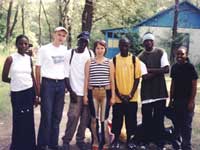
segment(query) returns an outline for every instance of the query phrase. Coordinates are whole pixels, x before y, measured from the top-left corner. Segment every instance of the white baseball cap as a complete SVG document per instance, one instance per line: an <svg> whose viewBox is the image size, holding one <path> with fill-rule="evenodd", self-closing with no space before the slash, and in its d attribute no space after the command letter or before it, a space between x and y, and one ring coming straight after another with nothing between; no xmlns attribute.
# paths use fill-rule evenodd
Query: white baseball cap
<svg viewBox="0 0 200 150"><path fill-rule="evenodd" d="M66 31L64 32L68 33L67 29L61 26L57 27L56 27L54 31L56 32L59 31Z"/></svg>
<svg viewBox="0 0 200 150"><path fill-rule="evenodd" d="M151 33L147 33L146 35L145 33L142 39L143 43L145 40L153 40L154 42L155 38L154 35Z"/></svg>

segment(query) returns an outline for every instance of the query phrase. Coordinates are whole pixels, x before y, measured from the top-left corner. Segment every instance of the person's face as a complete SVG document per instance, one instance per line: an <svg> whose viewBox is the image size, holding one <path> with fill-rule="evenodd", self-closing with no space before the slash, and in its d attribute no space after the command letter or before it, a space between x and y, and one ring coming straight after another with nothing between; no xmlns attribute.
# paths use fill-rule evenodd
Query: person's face
<svg viewBox="0 0 200 150"><path fill-rule="evenodd" d="M76 48L80 51L78 52L83 52L86 47L87 47L88 43L89 42L85 39L80 38L79 40L78 38L78 43L77 44L78 48Z"/></svg>
<svg viewBox="0 0 200 150"><path fill-rule="evenodd" d="M54 34L54 42L58 44L63 44L65 42L67 35L68 34L64 31L56 31Z"/></svg>
<svg viewBox="0 0 200 150"><path fill-rule="evenodd" d="M179 48L176 53L176 59L178 63L185 63L185 62L187 58L187 53L185 48Z"/></svg>
<svg viewBox="0 0 200 150"><path fill-rule="evenodd" d="M104 46L98 43L95 49L95 53L97 57L101 56L100 57L104 56L106 50Z"/></svg>
<svg viewBox="0 0 200 150"><path fill-rule="evenodd" d="M120 52L122 56L127 56L130 45L131 44L127 41L120 41L119 46Z"/></svg>
<svg viewBox="0 0 200 150"><path fill-rule="evenodd" d="M143 44L144 46L146 51L151 51L152 50L154 45L154 41L152 40L145 40Z"/></svg>
<svg viewBox="0 0 200 150"><path fill-rule="evenodd" d="M17 42L16 46L18 50L18 51L20 54L24 54L27 50L29 47L29 43L28 39L27 39L23 37L24 38L22 38Z"/></svg>

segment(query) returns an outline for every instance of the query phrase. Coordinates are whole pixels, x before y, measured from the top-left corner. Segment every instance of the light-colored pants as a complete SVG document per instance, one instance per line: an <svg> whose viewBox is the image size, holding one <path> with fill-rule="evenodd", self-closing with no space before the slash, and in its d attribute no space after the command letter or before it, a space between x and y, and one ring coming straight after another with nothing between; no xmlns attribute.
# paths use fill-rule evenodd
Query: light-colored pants
<svg viewBox="0 0 200 150"><path fill-rule="evenodd" d="M98 146L99 145L98 136L98 126L99 120L101 123L101 133L103 137L104 143L105 141L104 147L108 147L110 143L109 136L109 134L107 120L109 112L109 108L110 108L109 104L111 96L111 90L107 90L104 88L94 88L90 90L89 89L88 94L89 104L92 117L91 122L91 127L93 138L93 144L94 146Z"/></svg>
<svg viewBox="0 0 200 150"><path fill-rule="evenodd" d="M63 144L68 144L72 139L76 130L79 121L79 126L78 129L76 136L76 142L83 142L85 137L85 129L88 127L90 119L90 115L88 106L84 105L83 104L83 96L77 96L77 101L78 102L74 103L70 101L70 103L67 116L68 116L68 119L66 127L65 134L62 139L63 139ZM80 119L80 123L79 120L79 118Z"/></svg>

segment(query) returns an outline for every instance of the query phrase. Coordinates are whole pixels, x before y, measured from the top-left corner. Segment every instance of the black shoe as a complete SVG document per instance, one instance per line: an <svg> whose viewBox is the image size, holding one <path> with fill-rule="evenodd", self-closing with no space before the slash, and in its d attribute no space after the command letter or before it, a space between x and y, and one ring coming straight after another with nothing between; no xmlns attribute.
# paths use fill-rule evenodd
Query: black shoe
<svg viewBox="0 0 200 150"><path fill-rule="evenodd" d="M62 149L60 150L70 150L70 146L68 142L67 144L63 144Z"/></svg>
<svg viewBox="0 0 200 150"><path fill-rule="evenodd" d="M128 150L136 150L137 148L136 144L133 142L129 142L127 145Z"/></svg>
<svg viewBox="0 0 200 150"><path fill-rule="evenodd" d="M148 149L148 145L144 143L140 143L139 145L139 149L142 150L147 150Z"/></svg>
<svg viewBox="0 0 200 150"><path fill-rule="evenodd" d="M39 150L49 150L48 146L40 146L38 145L36 149Z"/></svg>
<svg viewBox="0 0 200 150"><path fill-rule="evenodd" d="M113 150L120 149L120 142L117 140L116 140L112 142L110 148Z"/></svg>
<svg viewBox="0 0 200 150"><path fill-rule="evenodd" d="M87 145L85 142L77 142L76 144L80 150L88 150Z"/></svg>
<svg viewBox="0 0 200 150"><path fill-rule="evenodd" d="M59 145L55 146L49 146L48 150L62 150L62 146L57 146Z"/></svg>

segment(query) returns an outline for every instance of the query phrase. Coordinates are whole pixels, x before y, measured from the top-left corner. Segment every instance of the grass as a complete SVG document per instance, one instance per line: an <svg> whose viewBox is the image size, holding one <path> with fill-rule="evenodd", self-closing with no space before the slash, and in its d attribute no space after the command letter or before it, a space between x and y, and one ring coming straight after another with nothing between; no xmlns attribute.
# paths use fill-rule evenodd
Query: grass
<svg viewBox="0 0 200 150"><path fill-rule="evenodd" d="M0 80L0 119L2 119L6 117L9 112L10 114L11 108L10 110L10 105L9 90L9 84L2 82L2 80ZM5 53L1 53L0 58L0 76L2 75L2 71L4 62L7 56L7 54Z"/></svg>

